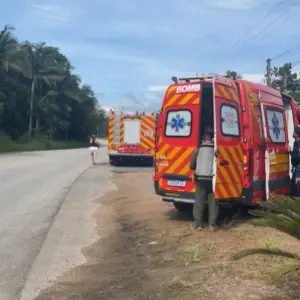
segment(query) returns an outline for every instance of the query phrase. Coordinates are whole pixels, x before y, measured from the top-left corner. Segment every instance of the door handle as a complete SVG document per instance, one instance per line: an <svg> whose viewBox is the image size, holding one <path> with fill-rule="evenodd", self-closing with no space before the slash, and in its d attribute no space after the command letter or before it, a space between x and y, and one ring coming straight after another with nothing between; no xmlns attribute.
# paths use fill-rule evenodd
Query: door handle
<svg viewBox="0 0 300 300"><path fill-rule="evenodd" d="M224 166L229 165L229 162L226 160L222 160L220 163L221 166Z"/></svg>

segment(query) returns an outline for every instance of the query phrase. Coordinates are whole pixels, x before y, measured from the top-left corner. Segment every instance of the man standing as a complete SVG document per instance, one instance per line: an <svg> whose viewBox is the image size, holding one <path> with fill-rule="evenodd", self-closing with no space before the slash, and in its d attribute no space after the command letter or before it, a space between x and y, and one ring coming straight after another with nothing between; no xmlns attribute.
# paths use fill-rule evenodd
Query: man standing
<svg viewBox="0 0 300 300"><path fill-rule="evenodd" d="M291 161L293 168L293 173L290 185L291 193L292 196L296 197L300 197L300 127L295 127L293 136L295 140L293 147L293 149L290 153L291 157Z"/></svg>
<svg viewBox="0 0 300 300"><path fill-rule="evenodd" d="M219 207L218 202L214 199L213 190L212 180L213 172L214 150L214 142L212 138L212 126L206 125L204 129L204 133L201 144L199 148L195 150L190 163L190 169L195 170L194 176L196 188L196 197L193 212L194 221L193 225L193 229L202 230L203 228L203 217L205 208L205 204L208 203L209 219L209 230L214 232L217 228L216 223L219 211Z"/></svg>

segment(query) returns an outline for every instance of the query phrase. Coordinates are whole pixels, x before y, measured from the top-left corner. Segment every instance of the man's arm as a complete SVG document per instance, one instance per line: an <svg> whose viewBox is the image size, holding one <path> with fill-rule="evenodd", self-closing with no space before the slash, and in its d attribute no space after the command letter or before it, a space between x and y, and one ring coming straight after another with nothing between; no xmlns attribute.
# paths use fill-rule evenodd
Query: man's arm
<svg viewBox="0 0 300 300"><path fill-rule="evenodd" d="M299 163L300 160L299 157L298 153L296 151L292 151L290 154L291 158L291 162L294 167L296 167Z"/></svg>
<svg viewBox="0 0 300 300"><path fill-rule="evenodd" d="M295 179L296 183L300 183L300 165L298 165L295 169Z"/></svg>
<svg viewBox="0 0 300 300"><path fill-rule="evenodd" d="M292 151L290 151L291 161L291 162L293 166L293 167L297 167L300 162L299 149L299 143L294 143L294 145Z"/></svg>
<svg viewBox="0 0 300 300"><path fill-rule="evenodd" d="M190 166L189 166L191 170L195 170L196 169L197 157L199 150L200 149L196 149L193 154L190 162Z"/></svg>

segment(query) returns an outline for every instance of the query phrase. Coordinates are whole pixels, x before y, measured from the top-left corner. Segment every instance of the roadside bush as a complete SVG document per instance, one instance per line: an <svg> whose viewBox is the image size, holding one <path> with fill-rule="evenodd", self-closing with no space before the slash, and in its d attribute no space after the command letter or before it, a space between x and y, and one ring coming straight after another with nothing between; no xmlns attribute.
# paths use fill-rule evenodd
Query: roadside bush
<svg viewBox="0 0 300 300"><path fill-rule="evenodd" d="M11 140L8 136L3 133L0 133L0 153L11 152L29 151L48 150L68 149L77 148L81 148L86 147L86 143L82 142L74 141L58 141L50 140L43 138L37 138L29 139L25 136L16 141Z"/></svg>

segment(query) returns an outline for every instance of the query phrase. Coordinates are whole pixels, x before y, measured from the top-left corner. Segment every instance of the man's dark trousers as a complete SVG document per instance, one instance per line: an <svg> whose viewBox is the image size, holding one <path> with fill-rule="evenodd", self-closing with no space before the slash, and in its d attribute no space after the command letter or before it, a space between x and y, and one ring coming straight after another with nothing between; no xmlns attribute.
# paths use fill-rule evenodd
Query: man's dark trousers
<svg viewBox="0 0 300 300"><path fill-rule="evenodd" d="M208 204L209 224L214 226L216 225L216 221L219 213L219 206L218 202L214 198L212 187L212 180L199 180L195 179L196 191L196 197L193 210L194 223L198 226L202 226L203 224L203 217L206 203Z"/></svg>

